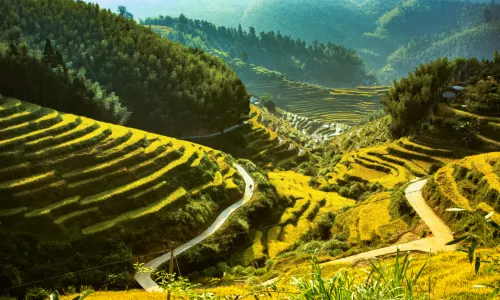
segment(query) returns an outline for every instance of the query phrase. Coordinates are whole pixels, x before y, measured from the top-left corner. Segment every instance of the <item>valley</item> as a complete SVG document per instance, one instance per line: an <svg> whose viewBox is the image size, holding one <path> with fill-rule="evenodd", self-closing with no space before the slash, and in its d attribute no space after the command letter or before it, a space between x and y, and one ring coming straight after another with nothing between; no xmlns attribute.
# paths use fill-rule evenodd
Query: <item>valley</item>
<svg viewBox="0 0 500 300"><path fill-rule="evenodd" d="M302 0L253 1L208 1L173 3L118 3L114 9L102 9L115 1L9 0L0 3L0 240L0 300L199 299L495 299L500 292L500 208L500 61L498 31L499 6L495 1L419 0L309 2Z"/></svg>

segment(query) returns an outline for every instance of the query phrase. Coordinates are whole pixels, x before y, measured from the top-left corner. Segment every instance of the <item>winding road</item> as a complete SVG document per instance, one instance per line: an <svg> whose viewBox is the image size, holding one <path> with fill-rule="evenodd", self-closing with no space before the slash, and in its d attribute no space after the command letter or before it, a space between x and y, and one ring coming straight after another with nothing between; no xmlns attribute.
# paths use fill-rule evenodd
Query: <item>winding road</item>
<svg viewBox="0 0 500 300"><path fill-rule="evenodd" d="M213 137L218 136L236 129L248 123L248 121L246 121L244 122L225 129L221 132L217 132L212 134L196 136L189 136L179 137L178 139L186 140L197 139L209 138Z"/></svg>
<svg viewBox="0 0 500 300"><path fill-rule="evenodd" d="M196 245L200 243L219 229L233 212L251 200L254 190L255 185L253 180L243 167L237 164L234 164L237 170L243 178L245 182L245 191L243 197L237 202L225 209L217 218L212 225L203 232L188 242L174 249L174 256L176 256ZM134 277L136 281L140 284L142 288L149 292L157 292L162 290L151 278L151 273L137 273ZM146 263L144 266L153 270L157 269L161 265L170 260L171 253L168 252Z"/></svg>
<svg viewBox="0 0 500 300"><path fill-rule="evenodd" d="M394 245L366 252L325 263L328 264L343 262L354 262L360 260L382 256L390 254L396 253L398 249L401 251L416 251L425 252L450 251L457 249L454 245L448 246L445 244L454 239L452 233L448 226L440 219L428 205L422 195L421 191L428 179L415 181L409 185L405 191L405 195L408 201L420 217L430 229L433 235L432 237L422 239L402 244Z"/></svg>
<svg viewBox="0 0 500 300"><path fill-rule="evenodd" d="M408 201L420 217L426 224L434 235L431 237L422 239L402 244L399 244L386 247L331 261L321 264L326 265L338 263L350 263L368 259L397 253L398 249L403 252L412 251L425 253L443 251L452 251L456 249L456 245L447 245L445 244L454 239L451 231L447 225L439 218L429 206L423 197L421 191L428 179L414 181L405 189L405 195ZM280 279L278 277L265 281L262 285L266 286L274 283Z"/></svg>

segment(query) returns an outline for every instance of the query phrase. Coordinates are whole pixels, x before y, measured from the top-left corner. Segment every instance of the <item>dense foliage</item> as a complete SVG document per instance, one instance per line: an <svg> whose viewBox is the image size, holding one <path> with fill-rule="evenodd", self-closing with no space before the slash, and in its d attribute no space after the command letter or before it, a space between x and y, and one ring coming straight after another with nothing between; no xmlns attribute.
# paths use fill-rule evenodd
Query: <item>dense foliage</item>
<svg viewBox="0 0 500 300"><path fill-rule="evenodd" d="M201 128L216 128L237 123L243 115L248 113L248 96L244 86L232 70L218 59L198 49L190 49L157 36L150 29L137 25L134 21L101 9L98 5L87 4L82 1L56 0L48 2L39 0L9 0L0 2L0 29L1 37L11 43L26 42L34 48L42 48L47 38L53 41L69 66L82 70L91 81L98 82L109 92L114 92L119 96L121 101L132 113L128 125L151 131L172 135L197 131Z"/></svg>
<svg viewBox="0 0 500 300"><path fill-rule="evenodd" d="M361 84L370 77L366 75L362 59L353 50L330 43L325 44L314 41L309 46L304 40L291 38L291 36L272 31L258 33L254 27L250 27L248 32L242 29L241 25L237 28L218 26L207 21L187 19L182 13L177 19L167 16L161 16L157 18L148 18L142 22L146 25L160 25L173 29L165 33L166 37L189 46L211 51L218 50L226 52L232 60L238 59L240 64L250 63L280 72L292 80L315 82L323 85L344 83Z"/></svg>
<svg viewBox="0 0 500 300"><path fill-rule="evenodd" d="M480 61L474 58L470 59L459 58L454 60L442 59L440 58L426 65L422 65L407 77L395 82L382 102L385 107L386 112L390 114L392 118L391 130L394 136L400 136L413 133L418 129L425 117L429 116L438 102L443 99L442 94L450 86L458 83L468 85L463 94L455 101L465 101L465 109L474 112L486 112L493 113L498 112L499 100L496 79L500 78L500 56L495 49L494 60L484 60Z"/></svg>
<svg viewBox="0 0 500 300"><path fill-rule="evenodd" d="M122 107L117 96L112 92L109 96L97 83L93 83L84 77L84 73L68 69L59 51L54 52L51 42L47 40L43 56L28 49L27 45L23 44L19 47L0 44L0 93L4 96L15 97L22 100L27 101L43 106L50 107L65 112L87 116L102 121L121 124L126 122L129 115L127 109Z"/></svg>

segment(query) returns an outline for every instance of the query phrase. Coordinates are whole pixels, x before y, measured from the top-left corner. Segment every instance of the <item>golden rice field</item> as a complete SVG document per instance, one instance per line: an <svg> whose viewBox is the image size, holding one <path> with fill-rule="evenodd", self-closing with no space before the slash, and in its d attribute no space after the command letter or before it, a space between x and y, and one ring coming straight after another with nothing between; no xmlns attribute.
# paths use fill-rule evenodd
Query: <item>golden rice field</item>
<svg viewBox="0 0 500 300"><path fill-rule="evenodd" d="M415 274L425 263L426 265L421 276L417 283L416 291L418 295L422 296L427 300L430 295L430 299L489 299L487 296L493 291L490 289L476 289L471 287L477 284L493 284L500 280L500 276L497 272L487 273L484 265L476 276L473 266L469 262L465 253L459 252L445 252L432 255L410 255L412 259L410 270L410 274ZM294 287L289 284L293 277L298 278L310 275L311 269L310 263L304 263L280 275L278 286L292 291ZM322 266L322 274L324 278L330 278L340 270L348 267L346 263L333 264L329 263ZM349 267L350 273L353 277L357 277L358 281L366 279L368 266L358 266L356 267ZM394 260L390 259L385 263L392 264ZM491 250L486 249L482 252L488 252ZM430 294L428 296L429 287L430 283Z"/></svg>
<svg viewBox="0 0 500 300"><path fill-rule="evenodd" d="M263 121L270 118L270 114L266 111L256 106L251 105L250 113L251 117L249 121L251 129L244 137L248 143L245 148L249 153L250 159L259 165L268 169L275 168L286 168L287 166L297 164L307 159L308 155L307 150L287 137L289 131L281 130L279 135L273 129L263 125Z"/></svg>
<svg viewBox="0 0 500 300"><path fill-rule="evenodd" d="M310 84L284 80L274 79L268 79L264 80L244 80L247 89L253 94L259 96L266 93L272 94L277 106L296 115L310 118L327 124L332 123L341 123L351 125L356 124L362 116L381 108L380 99L389 88L383 87L359 87L351 89L332 89Z"/></svg>
<svg viewBox="0 0 500 300"><path fill-rule="evenodd" d="M500 275L494 272L490 273L486 272L486 267L482 267L476 276L473 266L468 261L466 254L459 252L445 252L432 255L424 255L410 254L411 260L409 273L414 274L425 265L420 278L416 283L416 296L433 299L487 299L492 289L483 289L471 288L477 284L494 284L500 280ZM151 293L141 290L118 291L96 292L85 299L94 300L158 300L167 298L165 293ZM297 292L296 287L291 284L294 278L309 278L311 271L310 261L305 261L280 274L277 287L288 292ZM360 284L364 281L368 275L369 266L358 266L350 267L346 263L333 264L329 263L322 265L322 276L326 279L330 278L338 272L349 267L349 274ZM198 289L199 292L212 293L217 296L236 296L252 298L251 292L253 286L246 284L234 284L209 289L205 288ZM280 298L275 293L271 293L271 297L267 295L258 295L259 299L286 299L288 294L281 294ZM76 295L66 295L61 297L62 300L72 300ZM393 263L394 259L389 259L382 263L389 265ZM492 250L482 249L481 252L486 253ZM173 296L172 299L185 299Z"/></svg>
<svg viewBox="0 0 500 300"><path fill-rule="evenodd" d="M276 256L313 229L315 219L328 211L333 211L348 206L353 205L355 201L341 196L336 193L331 193L325 192L312 188L309 184L310 177L302 175L292 171L285 171L268 172L268 176L280 195L292 200L293 205L285 210L280 221L281 226L276 226L268 230L267 237L267 247L269 256L272 258Z"/></svg>
<svg viewBox="0 0 500 300"><path fill-rule="evenodd" d="M484 154L469 156L461 160L457 160L438 170L433 179L426 184L425 189L431 195L438 196L440 201L446 201L446 205L466 209L472 211L482 211L486 214L493 212L500 212L500 180L499 176L500 156L500 152L493 152ZM491 217L495 220L500 220L496 213ZM436 191L437 195L432 192Z"/></svg>
<svg viewBox="0 0 500 300"><path fill-rule="evenodd" d="M431 173L433 166L441 166L451 161L453 155L460 155L452 150L435 148L419 144L407 138L401 139L384 145L360 149L345 153L340 161L331 171L318 180L322 187L334 184L341 184L352 179L360 180L364 182L379 183L386 188L392 188L398 184L407 182L413 178L426 176Z"/></svg>
<svg viewBox="0 0 500 300"><path fill-rule="evenodd" d="M392 219L389 213L389 209L391 192L378 193L365 200L364 205L356 207L338 215L334 226L331 233L349 232L348 239L349 243L356 244L378 240L384 240L407 231L410 226L400 219Z"/></svg>
<svg viewBox="0 0 500 300"><path fill-rule="evenodd" d="M23 228L25 223L34 226L38 224L52 224L55 228L77 230L78 235L89 235L126 225L133 220L142 219L185 205L188 201L214 189L225 191L229 201L237 200L242 193L242 180L238 172L233 168L231 159L219 151L191 143L130 128L100 122L82 117L62 113L8 98L0 107L0 157L2 164L0 171L0 213L3 225Z"/></svg>

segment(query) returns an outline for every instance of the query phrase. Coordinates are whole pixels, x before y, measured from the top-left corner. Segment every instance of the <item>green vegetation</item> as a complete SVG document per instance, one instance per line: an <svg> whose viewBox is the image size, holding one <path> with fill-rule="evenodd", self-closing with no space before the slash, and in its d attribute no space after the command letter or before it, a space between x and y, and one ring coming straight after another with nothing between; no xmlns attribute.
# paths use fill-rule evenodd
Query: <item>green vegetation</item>
<svg viewBox="0 0 500 300"><path fill-rule="evenodd" d="M165 16L145 19L141 24L148 25L155 25L157 30L165 37L191 47L197 48L212 52L217 55L221 51L225 52L223 58L237 69L240 76L244 79L249 70L242 70L241 65L249 69L249 64L282 73L291 80L312 82L328 86L348 84L363 84L366 79L374 80L373 76L368 76L365 72L362 60L354 51L341 46L329 43L325 44L316 41L309 45L301 39L294 39L287 35L283 35L279 32L263 32L257 33L254 27L250 27L248 32L242 29L241 25L237 28L218 27L206 21L189 19L182 15L177 18ZM165 26L172 29L168 31L156 26Z"/></svg>
<svg viewBox="0 0 500 300"><path fill-rule="evenodd" d="M150 133L62 113L25 102L7 98L0 104L0 155L3 161L0 171L0 215L2 224L0 234L3 242L0 249L5 263L0 270L1 286L13 286L51 275L68 274L54 281L43 282L43 286L91 285L99 289L120 289L133 284L131 255L145 254L164 245L164 240L187 241L209 225L220 212L243 195L244 182L233 166L233 159L216 150ZM72 275L67 272L116 261L123 261L105 268Z"/></svg>
<svg viewBox="0 0 500 300"><path fill-rule="evenodd" d="M87 79L96 82L110 93L114 92L120 99L121 105L132 112L127 125L158 133L179 136L183 134L232 126L240 121L243 115L248 114L248 95L244 86L232 70L218 59L198 49L190 49L159 37L149 29L139 25L132 20L100 9L98 5L69 0L55 0L46 5L40 0L31 1L15 0L0 3L0 12L2 40L15 44L25 42L35 49L42 49L46 39L53 40L59 66L62 59L74 69L85 74ZM25 89L27 93L15 92L4 96L17 96L24 100L43 99L48 96L33 96L33 90ZM40 71L35 76L44 81ZM87 111L78 111L82 116ZM36 103L42 105L50 103ZM8 90L1 93L14 91ZM59 90L52 92L57 94Z"/></svg>
<svg viewBox="0 0 500 300"><path fill-rule="evenodd" d="M66 112L84 115L102 121L118 124L125 124L130 114L127 109L122 107L118 98L113 92L109 96L97 83L93 83L84 77L83 73L68 69L59 51L55 52L50 41L46 39L44 52L41 58L36 51L28 49L27 44L23 43L19 46L0 44L0 62L1 74L0 93L6 96L11 96Z"/></svg>
<svg viewBox="0 0 500 300"><path fill-rule="evenodd" d="M466 146L470 146L474 144L468 136L471 130L475 130L473 124L466 125L466 122L471 120L477 122L484 117L475 118L473 114L459 113L457 118L453 118L455 113L447 109L447 105L439 102L446 102L443 93L450 90L450 86L459 84L467 86L463 95L456 95L458 92L453 93L456 97L447 101L454 107L464 106L466 110L473 112L482 112L495 113L497 109L498 92L496 79L500 73L500 58L496 50L493 61L486 60L480 61L476 59L456 59L452 61L440 58L426 65L421 65L414 73L410 73L408 78L404 78L394 84L389 91L387 96L382 100L386 111L392 116L391 131L395 137L417 133L426 133L430 135L447 136L450 140L450 132ZM440 117L432 117L435 110Z"/></svg>

